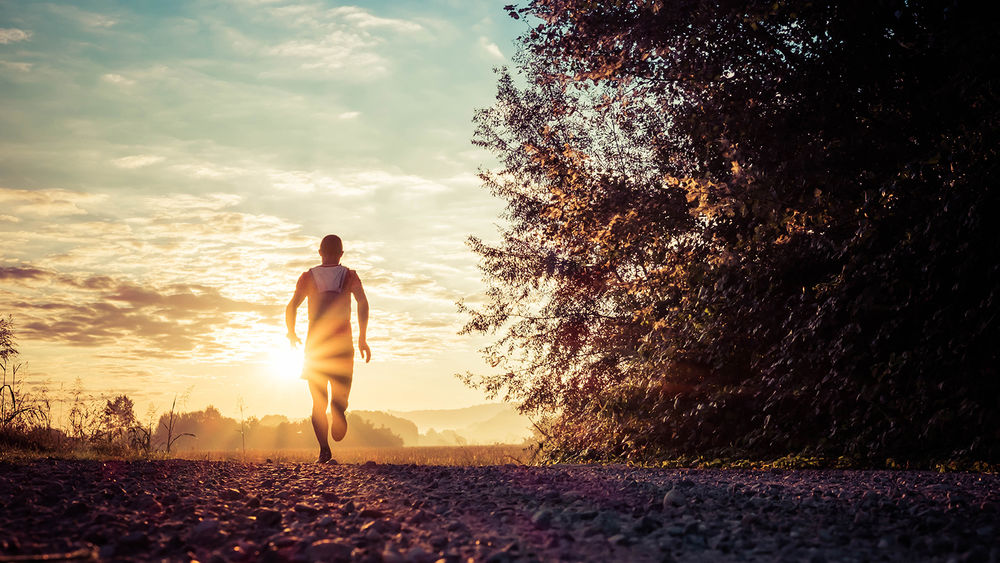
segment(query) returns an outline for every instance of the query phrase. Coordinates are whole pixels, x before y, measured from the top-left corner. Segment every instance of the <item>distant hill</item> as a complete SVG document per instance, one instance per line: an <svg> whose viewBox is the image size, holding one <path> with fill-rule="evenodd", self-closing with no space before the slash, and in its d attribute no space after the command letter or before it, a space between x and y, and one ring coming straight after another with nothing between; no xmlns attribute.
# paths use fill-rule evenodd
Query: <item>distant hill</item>
<svg viewBox="0 0 1000 563"><path fill-rule="evenodd" d="M429 429L426 433L421 435L419 445L424 446L461 446L468 445L469 441L464 437L453 430L445 430L438 432L433 429Z"/></svg>
<svg viewBox="0 0 1000 563"><path fill-rule="evenodd" d="M235 419L223 416L217 408L209 406L203 410L176 414L173 420L172 439L181 435L172 446L173 451L190 450L224 450L231 451L241 449L244 445L249 449L275 450L317 447L310 419L304 418L290 421L282 415L266 415L260 419L252 418L243 423ZM375 425L355 413L347 412L349 431L340 445L354 447L398 447L404 445L403 439L389 429ZM167 414L162 414L153 437L155 443L165 443L168 437L167 430L170 420ZM193 436L181 436L186 433Z"/></svg>
<svg viewBox="0 0 1000 563"><path fill-rule="evenodd" d="M283 415L265 415L259 419L259 425L267 427L276 427L283 423L287 423L291 422L289 418Z"/></svg>
<svg viewBox="0 0 1000 563"><path fill-rule="evenodd" d="M531 425L528 418L516 412L511 405L500 403L491 403L455 409L419 410L411 411L391 411L382 414L397 419L405 419L415 424L418 432L417 445L459 445L464 444L519 443L531 436ZM397 423L389 424L384 417L376 418L366 416L370 411L355 411L377 426L384 426L401 437L409 444L409 433L405 436L401 433Z"/></svg>
<svg viewBox="0 0 1000 563"><path fill-rule="evenodd" d="M472 443L484 444L503 443L520 443L532 435L532 426L528 418L516 412L512 407L498 413L485 421L477 422L457 430L458 434L465 437Z"/></svg>
<svg viewBox="0 0 1000 563"><path fill-rule="evenodd" d="M451 409L400 411L388 411L390 414L410 420L416 424L420 432L425 432L432 428L436 430L449 429L457 429L467 427L479 422L488 420L501 412L512 410L512 406L502 403L490 403L461 408Z"/></svg>
<svg viewBox="0 0 1000 563"><path fill-rule="evenodd" d="M404 446L415 446L419 444L419 433L417 425L412 421L380 411L355 410L350 412L366 420L376 427L382 427L387 429L394 434L402 438Z"/></svg>

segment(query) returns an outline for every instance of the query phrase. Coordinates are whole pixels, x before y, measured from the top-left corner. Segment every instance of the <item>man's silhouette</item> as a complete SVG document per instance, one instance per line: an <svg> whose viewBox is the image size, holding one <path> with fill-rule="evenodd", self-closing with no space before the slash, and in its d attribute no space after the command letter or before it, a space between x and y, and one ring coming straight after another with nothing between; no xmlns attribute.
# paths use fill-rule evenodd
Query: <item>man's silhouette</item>
<svg viewBox="0 0 1000 563"><path fill-rule="evenodd" d="M344 250L341 239L337 235L327 235L321 242L319 253L322 259L322 264L302 273L297 282L295 291L286 308L287 337L293 346L301 342L295 333L297 307L308 298L308 329L302 378L307 380L313 400L312 423L320 448L319 463L330 461L332 456L327 436L328 420L326 413L328 404L332 413L332 423L329 428L330 436L336 441L343 440L347 430L346 410L352 381L354 351L351 324L351 294L358 303L358 348L366 363L371 360L371 352L366 340L369 306L361 281L356 272L339 264Z"/></svg>

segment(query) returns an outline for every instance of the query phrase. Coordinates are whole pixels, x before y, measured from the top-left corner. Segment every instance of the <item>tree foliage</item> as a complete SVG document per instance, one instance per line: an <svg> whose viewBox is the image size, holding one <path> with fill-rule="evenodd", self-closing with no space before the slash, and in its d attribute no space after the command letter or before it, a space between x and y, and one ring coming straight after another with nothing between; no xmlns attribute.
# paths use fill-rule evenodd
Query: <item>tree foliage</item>
<svg viewBox="0 0 1000 563"><path fill-rule="evenodd" d="M276 424L262 424L260 419L253 417L242 420L226 417L215 406L208 406L204 410L178 413L170 412L161 415L158 427L153 437L154 443L166 445L172 436L175 442L178 436L184 435L191 438L170 444L172 452L187 451L238 450L253 449L271 451L286 449L311 449L316 447L316 441L309 418L292 421L284 420ZM353 413L347 413L349 430L344 440L336 444L341 447L400 447L404 444L401 438L384 427L377 427L369 421Z"/></svg>
<svg viewBox="0 0 1000 563"><path fill-rule="evenodd" d="M501 70L496 105L477 112L474 143L492 151L501 164L482 175L486 186L507 203L506 224L496 245L470 239L489 285L485 304L461 306L470 315L465 331L497 335L485 355L495 374L465 376L468 382L521 404L525 411L547 415L548 448L553 457L648 457L726 451L762 456L804 451L861 457L971 456L995 461L1000 453L1000 380L997 376L997 289L1000 285L996 190L989 187L997 161L996 45L997 31L969 2L893 1L839 3L534 0L523 7L507 6L512 15L539 22L521 38L517 76Z"/></svg>

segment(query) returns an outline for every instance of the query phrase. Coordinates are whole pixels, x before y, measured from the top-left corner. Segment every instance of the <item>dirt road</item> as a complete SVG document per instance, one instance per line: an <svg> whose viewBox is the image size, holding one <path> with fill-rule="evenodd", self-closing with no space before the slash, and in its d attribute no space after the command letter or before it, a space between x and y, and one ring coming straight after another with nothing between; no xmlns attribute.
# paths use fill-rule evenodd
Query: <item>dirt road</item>
<svg viewBox="0 0 1000 563"><path fill-rule="evenodd" d="M25 464L0 464L0 561L30 554L57 553L104 560L319 561L568 561L996 561L1000 560L1000 479L997 475L838 471L658 470L616 466L496 467L458 467L386 465L249 464L193 461L117 462L43 460Z"/></svg>

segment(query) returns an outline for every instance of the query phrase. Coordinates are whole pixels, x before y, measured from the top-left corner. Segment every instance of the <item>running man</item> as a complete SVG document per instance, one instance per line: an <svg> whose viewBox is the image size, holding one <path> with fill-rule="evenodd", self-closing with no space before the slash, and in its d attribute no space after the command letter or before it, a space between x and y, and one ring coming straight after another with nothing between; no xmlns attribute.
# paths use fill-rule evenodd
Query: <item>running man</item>
<svg viewBox="0 0 1000 563"><path fill-rule="evenodd" d="M366 340L369 306L361 281L356 272L339 264L343 253L342 239L335 235L327 235L322 241L319 248L322 264L302 273L297 282L294 293L286 308L287 337L292 347L302 342L295 333L297 308L308 297L308 329L302 378L307 380L313 400L312 423L320 448L318 463L330 462L332 457L327 434L328 429L327 406L332 411L332 421L328 432L335 442L345 438L347 427L346 412L352 382L354 350L351 323L351 294L358 303L358 349L367 364L371 358L371 352Z"/></svg>

